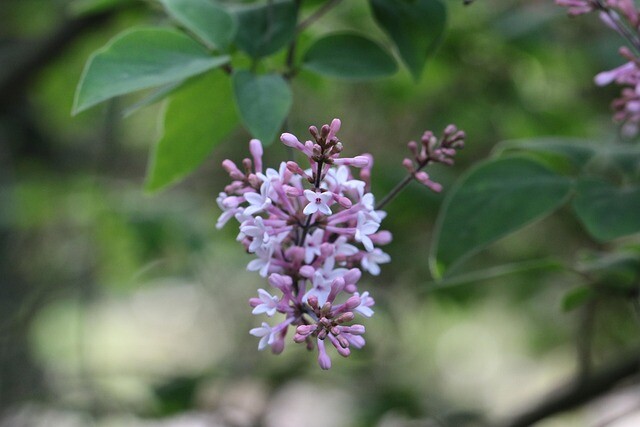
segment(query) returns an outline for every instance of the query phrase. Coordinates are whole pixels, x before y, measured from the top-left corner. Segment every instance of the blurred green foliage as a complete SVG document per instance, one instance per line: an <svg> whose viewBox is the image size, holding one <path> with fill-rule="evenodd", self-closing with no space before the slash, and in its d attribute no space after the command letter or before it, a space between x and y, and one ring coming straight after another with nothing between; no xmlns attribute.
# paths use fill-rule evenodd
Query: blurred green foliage
<svg viewBox="0 0 640 427"><path fill-rule="evenodd" d="M465 263L459 275L522 260L553 258L579 269L578 274L550 268L515 269L518 273L485 277L427 292L433 284L427 263L436 217L444 198L414 184L389 206L385 226L395 234L388 251L393 260L378 278L367 278L376 297L376 314L367 325L368 345L348 360L339 360L330 373L320 373L304 348L292 346L280 357L258 352L247 331L256 324L245 301L264 283L244 270L249 260L234 242L235 230L215 231L215 197L228 180L218 164L227 157L238 161L247 155L248 132L230 129L196 172L163 194L148 197L143 191L146 161L159 135L157 117L161 107L153 104L124 120L120 111L145 95L116 99L70 118L74 90L87 56L127 27L167 24L167 18L157 3L133 1L98 23L83 29L53 59L29 70L29 78L0 109L0 417L26 413L34 426L46 419L90 419L91 425L124 425L140 417L211 412L227 421L240 412L252 422L267 414L263 425L276 425L283 398L292 418L311 401L338 396L331 406L346 426L428 424L457 426L509 414L512 408L536 398L576 367L575 344L581 310L562 311L566 292L584 284L584 272L598 276L602 251L621 246L633 248L634 238L605 244L592 240L568 208L487 247ZM489 155L500 141L549 135L581 138L607 143L617 138L608 106L618 89L594 87L592 76L619 63L616 38L590 17L570 20L550 2L477 0L470 6L448 1L449 26L439 50L428 62L418 84L405 68L386 81L361 83L325 80L303 69L293 83L293 103L288 126L296 134L338 116L344 122L341 136L348 154L369 152L375 155L373 192L380 197L405 175L400 163L407 154L406 144L427 129L439 130L452 121L468 133L468 145L453 168L434 168L428 172L449 190L458 176ZM11 0L0 3L0 80L37 46L74 19L78 1ZM599 302L593 337L593 358L597 361L638 343L637 316L627 296L611 292ZM315 24L299 42L301 49L310 46L314 37L351 28L383 40L365 2L344 2ZM288 156L284 148L274 143L265 152L266 163L273 166ZM583 412L562 419L562 426L585 426ZM284 57L268 58L264 67L282 63ZM239 56L233 63L247 66L251 59Z"/></svg>

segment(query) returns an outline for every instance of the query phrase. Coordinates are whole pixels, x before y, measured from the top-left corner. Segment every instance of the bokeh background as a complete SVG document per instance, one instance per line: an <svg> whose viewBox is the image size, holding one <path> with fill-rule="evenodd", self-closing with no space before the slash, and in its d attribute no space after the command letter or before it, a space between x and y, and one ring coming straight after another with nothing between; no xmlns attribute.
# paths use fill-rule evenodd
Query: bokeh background
<svg viewBox="0 0 640 427"><path fill-rule="evenodd" d="M393 243L386 248L393 260L378 277L364 276L362 283L376 297L375 316L367 322L367 346L347 359L334 358L334 368L324 373L303 346L291 344L281 356L257 351L257 340L247 333L262 320L251 315L247 301L265 282L244 268L250 259L236 242L233 224L218 232L215 198L228 179L218 165L224 158L241 160L247 153L249 135L239 128L185 181L159 194L145 194L143 186L148 153L158 136L159 103L124 119L120 112L136 98L121 98L71 118L73 93L86 58L118 32L133 25L164 24L166 19L153 4L141 2L83 20L73 14L80 3L63 0L3 0L0 4L0 426L233 426L287 427L292 426L481 426L529 406L577 369L576 344L580 336L580 313L561 310L562 296L580 280L574 275L541 269L440 287L431 279L427 264L434 222L443 199L415 183L389 206L384 226L395 234ZM405 69L389 80L364 84L325 80L303 72L295 82L291 131L302 136L309 124L321 125L339 116L346 153L374 153L374 193L381 197L405 174L400 164L409 140L418 138L426 128L438 131L452 121L468 133L468 144L455 167L429 171L448 188L468 167L487 157L498 141L554 135L586 138L607 143L616 139L617 127L611 122L609 106L618 89L594 87L593 75L622 63L616 52L621 42L593 16L571 19L550 1L478 0L470 6L449 0L449 25L443 45L429 63L419 84L414 84ZM493 245L464 264L463 273L524 260L555 258L571 263L584 249L598 249L569 212L562 211ZM543 421L539 426L640 426L638 389L628 388L586 407ZM598 361L638 343L638 322L631 308L618 301L607 301L599 307L594 334L594 360ZM310 35L352 27L380 37L364 1L350 0L341 4L309 30ZM286 155L285 149L275 144L266 150L267 165L277 165ZM629 414L607 425L603 422L621 411Z"/></svg>

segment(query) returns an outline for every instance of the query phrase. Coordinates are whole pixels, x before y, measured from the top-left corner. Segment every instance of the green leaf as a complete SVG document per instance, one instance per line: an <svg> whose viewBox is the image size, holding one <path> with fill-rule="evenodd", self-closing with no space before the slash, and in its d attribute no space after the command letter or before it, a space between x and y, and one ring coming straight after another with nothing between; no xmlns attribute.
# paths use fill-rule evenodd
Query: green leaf
<svg viewBox="0 0 640 427"><path fill-rule="evenodd" d="M237 114L231 103L231 89L229 80L221 71L215 71L189 82L169 99L164 112L164 127L162 136L154 148L147 171L146 186L147 191L154 191L178 181L194 170L229 133L234 129L238 122Z"/></svg>
<svg viewBox="0 0 640 427"><path fill-rule="evenodd" d="M396 72L398 67L393 57L378 44L372 40L360 35L347 33L340 33L326 36L316 41L305 53L303 59L303 68L325 76L341 78L351 80L367 80L385 77L392 75Z"/></svg>
<svg viewBox="0 0 640 427"><path fill-rule="evenodd" d="M179 81L164 85L154 90L146 96L125 108L122 113L123 117L128 117L140 109L154 104L164 99L173 93L185 83L184 81Z"/></svg>
<svg viewBox="0 0 640 427"><path fill-rule="evenodd" d="M436 49L442 40L446 26L447 13L445 5L438 0L417 0L410 2L399 0L370 0L373 16L380 27L387 33L394 43L402 59L410 71L415 81L419 80L427 59Z"/></svg>
<svg viewBox="0 0 640 427"><path fill-rule="evenodd" d="M188 36L176 31L156 28L130 30L115 37L103 48L95 52L87 62L77 89L73 109L74 114L113 97L143 89L159 86L188 78L226 63L231 59L227 56L212 56L200 45Z"/></svg>
<svg viewBox="0 0 640 427"><path fill-rule="evenodd" d="M438 277L487 245L512 232L549 214L564 202L569 193L572 183L569 178L557 174L537 162L527 158L513 157L487 161L471 170L452 190L445 201L437 222L430 263L434 277Z"/></svg>
<svg viewBox="0 0 640 427"><path fill-rule="evenodd" d="M282 77L276 74L257 75L245 70L233 73L233 86L236 103L243 123L252 135L266 145L273 142L289 112L292 104L292 95L290 87Z"/></svg>
<svg viewBox="0 0 640 427"><path fill-rule="evenodd" d="M580 286L569 291L563 298L562 303L562 307L563 311L567 312L575 309L583 305L589 301L594 299L597 295L591 286Z"/></svg>
<svg viewBox="0 0 640 427"><path fill-rule="evenodd" d="M208 47L212 49L225 50L235 38L238 25L235 16L226 11L225 9L211 0L161 0L168 14L180 24L195 35Z"/></svg>
<svg viewBox="0 0 640 427"><path fill-rule="evenodd" d="M236 11L239 27L235 40L237 47L256 59L276 52L293 40L296 31L297 17L297 8L293 1L288 0L269 3L263 5L247 7Z"/></svg>
<svg viewBox="0 0 640 427"><path fill-rule="evenodd" d="M603 242L640 232L640 184L636 183L622 187L618 187L608 182L593 178L586 178L579 181L577 187L577 194L573 201L573 207L577 215L589 234L597 240Z"/></svg>
<svg viewBox="0 0 640 427"><path fill-rule="evenodd" d="M638 278L640 275L640 255L636 251L628 250L610 253L601 253L590 259L583 260L576 265L576 269L583 274L599 285L601 289L605 289L623 291L628 291L638 287Z"/></svg>
<svg viewBox="0 0 640 427"><path fill-rule="evenodd" d="M515 152L521 152L534 153L539 155L549 163L554 164L561 163L563 158L568 164L568 168L575 170L581 170L595 156L597 151L602 144L598 145L590 141L574 138L566 138L550 137L546 138L524 139L504 141L497 145L494 151L497 154L505 154L509 155Z"/></svg>

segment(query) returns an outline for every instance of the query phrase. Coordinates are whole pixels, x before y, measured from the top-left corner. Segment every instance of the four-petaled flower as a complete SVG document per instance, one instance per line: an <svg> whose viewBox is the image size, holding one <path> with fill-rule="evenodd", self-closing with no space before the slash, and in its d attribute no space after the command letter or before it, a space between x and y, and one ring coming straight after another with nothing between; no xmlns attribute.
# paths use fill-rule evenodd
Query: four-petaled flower
<svg viewBox="0 0 640 427"><path fill-rule="evenodd" d="M314 191L306 189L303 194L310 203L304 208L303 213L306 215L310 215L318 211L323 214L329 216L332 212L328 204L332 200L333 196L330 192L324 192L318 193Z"/></svg>

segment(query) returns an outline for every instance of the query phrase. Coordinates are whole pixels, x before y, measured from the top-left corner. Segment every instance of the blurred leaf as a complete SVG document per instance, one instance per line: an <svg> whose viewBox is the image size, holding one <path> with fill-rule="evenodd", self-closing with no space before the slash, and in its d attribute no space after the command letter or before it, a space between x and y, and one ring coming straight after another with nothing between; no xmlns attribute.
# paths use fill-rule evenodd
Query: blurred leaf
<svg viewBox="0 0 640 427"><path fill-rule="evenodd" d="M254 58L259 58L276 52L294 39L297 20L297 9L293 1L285 0L241 9L236 12L239 26L235 41L239 48Z"/></svg>
<svg viewBox="0 0 640 427"><path fill-rule="evenodd" d="M292 95L290 87L280 75L275 74L257 75L245 70L234 72L232 79L235 98L242 121L252 135L266 145L273 142L289 112L292 104Z"/></svg>
<svg viewBox="0 0 640 427"><path fill-rule="evenodd" d="M603 157L610 159L624 174L638 177L637 176L640 171L640 145L636 144L601 144L599 147Z"/></svg>
<svg viewBox="0 0 640 427"><path fill-rule="evenodd" d="M156 28L135 29L122 33L114 38L104 47L93 54L88 60L77 88L72 114L76 114L98 103L116 96L181 80L199 74L228 62L230 58L226 56L210 56L204 48L188 36L176 31Z"/></svg>
<svg viewBox="0 0 640 427"><path fill-rule="evenodd" d="M479 282L514 274L544 271L553 271L562 270L564 267L562 263L553 259L538 259L501 265L481 270L448 277L440 280L429 282L425 285L428 291L464 285L475 284Z"/></svg>
<svg viewBox="0 0 640 427"><path fill-rule="evenodd" d="M161 0L168 14L179 23L199 38L208 47L212 49L225 50L235 38L238 25L235 16L231 14L212 0Z"/></svg>
<svg viewBox="0 0 640 427"><path fill-rule="evenodd" d="M188 83L170 98L164 112L164 129L163 134L153 151L147 173L146 190L154 191L180 180L197 167L236 125L238 121L235 110L230 102L231 92L229 81L222 72L216 71Z"/></svg>
<svg viewBox="0 0 640 427"><path fill-rule="evenodd" d="M583 305L589 301L596 297L596 292L589 286L580 286L570 291L563 297L562 304L562 308L564 312L570 311Z"/></svg>
<svg viewBox="0 0 640 427"><path fill-rule="evenodd" d="M416 82L420 77L427 59L436 49L441 41L446 27L446 6L438 0L418 0L411 2L396 0L369 0L374 17L378 24L389 36L395 44L402 59L409 69Z"/></svg>
<svg viewBox="0 0 640 427"><path fill-rule="evenodd" d="M636 183L622 187L618 187L608 182L593 178L585 178L578 182L576 196L573 201L573 207L579 219L585 227L587 232L598 241L606 241L640 232L640 185Z"/></svg>
<svg viewBox="0 0 640 427"><path fill-rule="evenodd" d="M564 202L573 182L568 178L557 174L535 161L525 158L513 157L487 161L472 169L456 186L449 194L439 215L430 260L433 277L441 277L443 273L489 244L510 233L549 214Z"/></svg>
<svg viewBox="0 0 640 427"><path fill-rule="evenodd" d="M578 170L582 169L595 154L598 146L591 141L571 138L548 137L550 138L541 138L505 141L497 145L494 152L498 154L513 154L514 151L524 151L528 153L538 153L550 163L555 164L559 163L556 157L561 157L565 159L569 162L572 169Z"/></svg>
<svg viewBox="0 0 640 427"><path fill-rule="evenodd" d="M108 10L117 8L127 4L132 4L138 1L136 0L76 0L69 3L69 10L72 15L82 16L82 15L102 12Z"/></svg>
<svg viewBox="0 0 640 427"><path fill-rule="evenodd" d="M394 59L378 44L372 40L360 35L340 33L326 36L316 41L305 53L303 59L303 68L325 76L354 80L367 80L390 76L396 72L398 67Z"/></svg>
<svg viewBox="0 0 640 427"><path fill-rule="evenodd" d="M627 250L618 252L598 254L594 258L582 261L576 266L577 270L586 275L595 283L605 288L614 289L625 291L638 287L638 278L640 275L640 255L637 251Z"/></svg>
<svg viewBox="0 0 640 427"><path fill-rule="evenodd" d="M151 105L164 99L168 96L172 94L186 82L182 81L178 81L163 86L155 90L143 98L124 109L122 113L124 117L127 117L134 113L140 109Z"/></svg>

